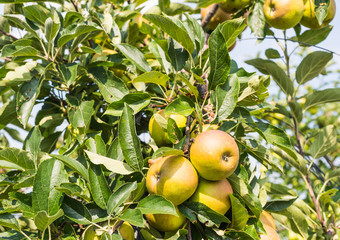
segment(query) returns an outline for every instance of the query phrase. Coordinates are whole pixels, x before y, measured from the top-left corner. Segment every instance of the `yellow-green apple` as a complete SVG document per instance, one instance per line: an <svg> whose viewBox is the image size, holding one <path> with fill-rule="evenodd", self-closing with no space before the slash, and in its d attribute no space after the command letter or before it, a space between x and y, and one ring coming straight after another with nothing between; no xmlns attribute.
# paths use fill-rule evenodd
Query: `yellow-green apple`
<svg viewBox="0 0 340 240"><path fill-rule="evenodd" d="M318 29L326 26L334 19L336 11L336 7L335 0L331 0L330 3L327 14L322 24L319 24L315 12L315 7L314 0L304 0L305 7L304 10L303 16L300 23L304 26L313 29Z"/></svg>
<svg viewBox="0 0 340 240"><path fill-rule="evenodd" d="M234 13L241 9L245 8L245 7L251 3L251 0L226 0L226 1L219 3L219 6L224 12L229 13Z"/></svg>
<svg viewBox="0 0 340 240"><path fill-rule="evenodd" d="M232 19L231 14L229 14L225 12L219 7L214 15L206 27L207 29L214 30L218 25L219 24L223 22ZM213 6L214 5L210 5L210 6L201 9L201 13L202 19L207 15Z"/></svg>
<svg viewBox="0 0 340 240"><path fill-rule="evenodd" d="M191 147L190 152L190 159L200 176L208 180L215 181L219 180L224 179L232 174L236 169L238 165L239 159L239 150L237 145L235 141L229 134L224 132L220 130L209 130L200 134L195 138L194 142Z"/></svg>
<svg viewBox="0 0 340 240"><path fill-rule="evenodd" d="M197 189L193 195L189 200L193 202L199 202L204 204L215 211L223 215L228 211L231 205L230 200L229 194L234 192L228 180L224 179L217 181L211 181L200 178L199 183Z"/></svg>
<svg viewBox="0 0 340 240"><path fill-rule="evenodd" d="M82 235L82 239L85 240L100 240L101 237L96 234L98 233L96 233L94 225L89 225L91 226L87 227Z"/></svg>
<svg viewBox="0 0 340 240"><path fill-rule="evenodd" d="M269 213L263 210L261 214L260 215L260 221L261 221L263 225L267 225L271 227L275 230L276 230L276 226L273 218Z"/></svg>
<svg viewBox="0 0 340 240"><path fill-rule="evenodd" d="M121 226L118 229L118 231L121 237L125 240L135 240L134 231L133 227L127 222L123 222Z"/></svg>
<svg viewBox="0 0 340 240"><path fill-rule="evenodd" d="M271 226L264 224L263 226L266 231L267 234L260 235L260 239L263 240L280 240L278 235L276 231Z"/></svg>
<svg viewBox="0 0 340 240"><path fill-rule="evenodd" d="M264 15L266 20L269 25L275 28L280 29L288 29L298 24L302 18L304 10L304 5L303 0L266 0L264 4Z"/></svg>
<svg viewBox="0 0 340 240"><path fill-rule="evenodd" d="M147 173L146 182L147 189L150 194L155 194L160 195L164 197L170 201L176 206L182 203L190 197L195 191L197 187L198 183L198 176L196 171L189 160L182 156L165 156L152 164Z"/></svg>
<svg viewBox="0 0 340 240"><path fill-rule="evenodd" d="M178 215L178 216L167 214L145 214L145 216L149 224L156 229L163 232L177 231L179 228L183 226L186 220L186 219L179 211L177 207L176 206L176 211Z"/></svg>
<svg viewBox="0 0 340 240"><path fill-rule="evenodd" d="M167 146L171 145L172 143L169 138L167 132L166 126L168 118L172 118L176 122L177 126L181 129L185 128L186 124L186 117L182 115L176 114L171 114L170 116L166 117L164 112L164 108L163 110L161 110L156 113L164 122L163 121L164 126L155 119L155 115L152 116L149 122L149 131L151 136L155 142L158 147Z"/></svg>

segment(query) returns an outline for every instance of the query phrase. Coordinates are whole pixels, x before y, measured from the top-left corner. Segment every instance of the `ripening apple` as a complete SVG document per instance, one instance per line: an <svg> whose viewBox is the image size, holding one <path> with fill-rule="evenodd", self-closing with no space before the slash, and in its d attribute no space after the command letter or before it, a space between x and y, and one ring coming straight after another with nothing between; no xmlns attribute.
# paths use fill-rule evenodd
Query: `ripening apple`
<svg viewBox="0 0 340 240"><path fill-rule="evenodd" d="M176 206L182 203L190 197L195 191L197 187L198 183L198 176L196 171L189 160L182 156L165 156L152 163L147 173L146 182L146 186L150 194L156 194L160 195L164 197L170 201Z"/></svg>
<svg viewBox="0 0 340 240"><path fill-rule="evenodd" d="M158 122L156 121L155 116L155 115L153 115L150 120L149 125L149 131L151 136L155 142L158 147L166 146L170 146L172 143L169 138L167 132L166 126L167 125L163 126ZM179 129L181 129L185 128L186 124L186 117L182 115L176 114L171 114L170 116L166 117L164 111L164 109L161 110L156 113L166 121L165 123L166 125L167 120L169 117L175 120L176 123Z"/></svg>
<svg viewBox="0 0 340 240"><path fill-rule="evenodd" d="M234 192L228 180L224 179L217 181L211 181L200 178L198 186L195 192L189 200L189 201L194 202L199 202L204 204L215 211L223 215L228 211L231 205L230 200L229 194Z"/></svg>
<svg viewBox="0 0 340 240"><path fill-rule="evenodd" d="M120 227L119 226L118 231L121 237L125 240L135 240L134 231L133 227L127 222L124 221Z"/></svg>
<svg viewBox="0 0 340 240"><path fill-rule="evenodd" d="M336 11L336 7L335 0L331 0L329 5L327 14L322 24L319 24L315 12L315 7L314 0L304 0L305 7L304 10L303 16L300 23L304 26L309 28L312 29L318 29L326 26L334 19Z"/></svg>
<svg viewBox="0 0 340 240"><path fill-rule="evenodd" d="M226 0L226 1L219 3L219 6L224 12L229 13L234 13L244 8L251 3L251 0Z"/></svg>
<svg viewBox="0 0 340 240"><path fill-rule="evenodd" d="M212 30L216 29L216 28L219 24L223 22L232 19L231 14L229 14L225 12L219 7L214 15L211 19L206 28ZM202 19L207 15L213 6L214 5L210 5L210 6L201 9L201 13Z"/></svg>
<svg viewBox="0 0 340 240"><path fill-rule="evenodd" d="M271 226L264 224L263 226L266 231L267 234L260 235L260 239L263 240L280 240L279 237L279 235L277 233Z"/></svg>
<svg viewBox="0 0 340 240"><path fill-rule="evenodd" d="M177 231L179 228L183 226L186 220L186 219L179 211L177 207L176 206L176 211L178 215L178 216L167 214L145 214L145 216L149 224L156 229L163 232Z"/></svg>
<svg viewBox="0 0 340 240"><path fill-rule="evenodd" d="M100 240L101 237L97 235L96 231L95 230L95 226L93 225L91 225L87 227L82 235L82 239L85 240Z"/></svg>
<svg viewBox="0 0 340 240"><path fill-rule="evenodd" d="M229 176L235 171L238 165L239 159L239 150L237 145L234 139L227 133L220 130L209 130L200 134L195 138L190 150L190 159L200 176L208 180L215 181L227 178Z"/></svg>
<svg viewBox="0 0 340 240"><path fill-rule="evenodd" d="M260 221L261 221L263 225L267 225L271 227L275 230L276 230L276 226L273 218L269 213L263 210L261 214L260 215Z"/></svg>
<svg viewBox="0 0 340 240"><path fill-rule="evenodd" d="M268 24L273 27L279 29L288 29L298 24L302 18L304 10L304 5L303 0L266 0L263 9L265 18Z"/></svg>

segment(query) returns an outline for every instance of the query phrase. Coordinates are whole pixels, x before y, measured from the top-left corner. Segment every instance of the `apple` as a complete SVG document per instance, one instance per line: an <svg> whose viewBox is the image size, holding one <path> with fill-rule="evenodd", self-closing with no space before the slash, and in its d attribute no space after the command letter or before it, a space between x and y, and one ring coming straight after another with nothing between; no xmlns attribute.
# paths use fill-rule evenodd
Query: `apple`
<svg viewBox="0 0 340 240"><path fill-rule="evenodd" d="M223 215L228 211L231 205L229 195L229 194L234 192L228 180L224 179L217 181L211 181L201 178L198 185L197 189L193 195L188 201L195 202L199 202L204 204L215 211Z"/></svg>
<svg viewBox="0 0 340 240"><path fill-rule="evenodd" d="M186 220L186 219L179 211L177 207L176 206L176 211L178 215L178 216L167 214L145 214L145 216L149 224L156 229L163 232L177 231L179 228L183 226Z"/></svg>
<svg viewBox="0 0 340 240"><path fill-rule="evenodd" d="M208 180L215 181L227 178L229 176L235 171L238 165L239 159L239 150L237 145L235 141L229 134L219 130L209 130L200 134L195 138L194 142L191 146L190 153L190 159L200 176Z"/></svg>
<svg viewBox="0 0 340 240"><path fill-rule="evenodd" d="M87 227L82 235L82 239L85 240L100 240L101 237L96 234L98 233L96 233L94 225L91 225Z"/></svg>
<svg viewBox="0 0 340 240"><path fill-rule="evenodd" d="M304 10L304 5L303 0L266 0L264 4L264 15L266 20L268 24L275 28L280 29L288 29L298 24L302 18Z"/></svg>
<svg viewBox="0 0 340 240"><path fill-rule="evenodd" d="M304 26L309 28L312 29L318 29L326 26L334 19L336 11L336 7L335 0L331 0L330 3L327 14L321 25L319 23L317 19L316 15L314 11L315 7L314 0L304 0L305 7L304 10L303 16L300 23Z"/></svg>
<svg viewBox="0 0 340 240"><path fill-rule="evenodd" d="M260 235L260 239L263 240L280 240L278 235L277 233L271 226L264 224L263 226L267 233L267 234Z"/></svg>
<svg viewBox="0 0 340 240"><path fill-rule="evenodd" d="M211 19L209 23L206 27L207 29L212 30L216 29L216 28L219 24L223 22L232 19L231 14L229 14L225 12L219 7L214 15ZM214 5L210 5L210 6L201 9L201 13L202 19L207 15L213 6Z"/></svg>
<svg viewBox="0 0 340 240"><path fill-rule="evenodd" d="M210 130L216 130L220 127L216 124L203 124L202 127L202 132L204 132ZM199 131L199 130L197 127L195 130L191 132L190 136L191 138L195 138L197 135Z"/></svg>
<svg viewBox="0 0 340 240"><path fill-rule="evenodd" d="M267 225L271 227L275 230L276 230L276 226L273 218L269 213L263 210L261 214L260 215L260 221L261 221L263 225Z"/></svg>
<svg viewBox="0 0 340 240"><path fill-rule="evenodd" d="M234 13L244 8L251 3L251 0L226 0L226 1L219 3L219 6L224 12L229 13Z"/></svg>
<svg viewBox="0 0 340 240"><path fill-rule="evenodd" d="M135 240L134 234L134 230L132 226L127 222L124 221L122 225L118 228L118 231L121 236L124 240Z"/></svg>
<svg viewBox="0 0 340 240"><path fill-rule="evenodd" d="M168 136L166 127L167 121L169 117L175 120L176 124L177 124L178 128L182 129L185 128L186 124L186 117L182 115L176 114L171 114L170 116L166 117L163 108L163 110L158 111L157 113L160 117L164 119L164 123L163 127L162 124L156 121L155 116L155 115L152 116L149 122L149 131L151 136L155 142L158 147L166 146L170 146L172 143L169 138Z"/></svg>
<svg viewBox="0 0 340 240"><path fill-rule="evenodd" d="M176 206L182 203L190 197L195 191L197 187L198 183L198 176L196 171L189 160L182 156L166 156L159 159L152 164L147 173L146 182L146 186L150 194L156 194L160 195L164 197L170 201Z"/></svg>

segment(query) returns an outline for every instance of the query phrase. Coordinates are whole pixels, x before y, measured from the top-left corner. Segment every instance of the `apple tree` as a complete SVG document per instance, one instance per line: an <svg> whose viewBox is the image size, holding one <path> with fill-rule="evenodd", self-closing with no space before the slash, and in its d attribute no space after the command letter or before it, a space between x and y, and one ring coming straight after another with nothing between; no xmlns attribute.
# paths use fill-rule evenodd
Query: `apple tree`
<svg viewBox="0 0 340 240"><path fill-rule="evenodd" d="M243 1L235 6L221 0L192 0L182 3L160 0L156 6L144 11L145 0L124 1L120 0L53 0L49 1L1 0L4 13L0 18L0 95L1 99L0 132L0 239L118 239L222 239L339 239L340 231L339 111L340 91L339 82L329 81L319 84L322 90L308 83L315 78L325 80L325 75L340 76L330 67L334 53L329 49L318 48L318 44L327 38L332 29L329 15L335 8L334 1L327 0L315 1L314 16L317 23L307 28L301 27L303 8L294 26L294 35L289 36L284 25L280 31L269 26L263 0ZM242 33L248 26L259 41L277 41L278 49L268 48L262 57L247 60L248 67L242 68L228 55L236 41L242 41ZM190 158L195 155L195 163L210 150L225 145L229 155L222 155L222 159L232 165L229 172L218 179L222 185L216 185L217 179L207 179L203 173L208 167L199 168ZM161 171L171 179L175 175L182 179L172 184L157 185L152 191L149 174L153 169L156 183L162 176ZM211 143L220 139L217 135L198 147L191 149L206 132L215 133L229 140ZM208 26L219 19L215 14L228 8L226 21ZM202 19L196 17L200 9L211 6ZM203 191L211 200L201 200L196 191ZM215 208L222 194L223 212ZM176 165L164 163L170 159L176 159ZM188 196L187 184L192 191ZM212 161L208 166L215 169Z"/></svg>

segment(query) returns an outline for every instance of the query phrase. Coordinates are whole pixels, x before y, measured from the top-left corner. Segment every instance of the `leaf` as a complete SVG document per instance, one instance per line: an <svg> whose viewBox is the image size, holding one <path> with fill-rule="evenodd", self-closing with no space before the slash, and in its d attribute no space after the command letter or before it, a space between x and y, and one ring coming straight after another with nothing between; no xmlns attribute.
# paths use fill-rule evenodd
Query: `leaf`
<svg viewBox="0 0 340 240"><path fill-rule="evenodd" d="M64 215L64 213L62 209L58 209L60 210L53 215L48 215L46 211L39 211L34 218L34 222L38 229L42 231L43 231L51 224L56 220L62 216Z"/></svg>
<svg viewBox="0 0 340 240"><path fill-rule="evenodd" d="M108 72L102 67L95 67L97 68L92 68L88 70L89 75L92 80L98 85L99 89L105 100L109 103L110 103L121 100L121 99L130 92L123 81L112 74Z"/></svg>
<svg viewBox="0 0 340 240"><path fill-rule="evenodd" d="M74 183L63 183L58 187L56 187L57 190L62 192L70 196L74 196L78 197L87 201L91 201L91 199L89 191L87 188L84 190L78 185Z"/></svg>
<svg viewBox="0 0 340 240"><path fill-rule="evenodd" d="M89 152L93 152L103 156L106 156L106 147L105 143L100 134L98 134L93 137L86 140L85 144Z"/></svg>
<svg viewBox="0 0 340 240"><path fill-rule="evenodd" d="M144 214L169 214L173 215L178 216L174 205L168 200L162 196L158 195L150 195L146 197L142 199L141 199L137 205L137 209L142 210L140 211Z"/></svg>
<svg viewBox="0 0 340 240"><path fill-rule="evenodd" d="M186 117L190 115L194 110L194 104L191 99L182 95L180 95L180 96L169 104L165 109L165 115L168 116L172 114L177 114L182 115Z"/></svg>
<svg viewBox="0 0 340 240"><path fill-rule="evenodd" d="M299 84L303 84L313 79L319 75L324 69L327 65L330 60L332 59L333 55L332 53L320 51L316 51L307 55L302 61L297 68L296 73L296 79Z"/></svg>
<svg viewBox="0 0 340 240"><path fill-rule="evenodd" d="M142 212L138 209L126 209L118 218L121 220L128 222L133 225L139 227L143 228L144 226L143 216Z"/></svg>
<svg viewBox="0 0 340 240"><path fill-rule="evenodd" d="M245 19L241 18L235 18L237 19L232 19L224 22L221 27L220 30L221 33L226 41L226 42L228 49L234 44L237 38L244 30L247 26L245 22Z"/></svg>
<svg viewBox="0 0 340 240"><path fill-rule="evenodd" d="M337 145L337 141L338 131L336 126L334 125L329 125L319 130L316 136L314 142L311 144L310 148L310 152L312 156L312 157L316 159L326 155Z"/></svg>
<svg viewBox="0 0 340 240"><path fill-rule="evenodd" d="M107 211L109 215L112 215L117 208L124 202L127 200L132 192L133 191L137 189L137 182L128 182L119 187L114 193L112 193L108 201L107 207Z"/></svg>
<svg viewBox="0 0 340 240"><path fill-rule="evenodd" d="M261 73L269 75L271 75L275 81L286 95L292 95L294 91L294 88L293 83L288 77L282 68L281 68L274 62L270 60L266 60L258 58L259 59L255 59L246 61L246 63L251 65L258 69Z"/></svg>
<svg viewBox="0 0 340 240"><path fill-rule="evenodd" d="M169 79L170 79L169 76L160 72L155 71L151 71L151 72L144 73L140 75L133 79L132 83L140 82L147 83L151 83L158 84L164 87L166 87L166 84Z"/></svg>
<svg viewBox="0 0 340 240"><path fill-rule="evenodd" d="M167 133L169 138L171 142L175 144L179 142L183 137L183 133L182 132L178 127L175 120L171 118L168 118L167 129Z"/></svg>
<svg viewBox="0 0 340 240"><path fill-rule="evenodd" d="M143 17L160 28L160 29L166 33L172 38L175 40L187 50L189 54L193 53L195 46L191 39L189 35L184 29L180 27L171 20L170 18L159 15L151 14L144 14Z"/></svg>
<svg viewBox="0 0 340 240"><path fill-rule="evenodd" d="M223 222L227 223L231 223L229 219L223 215L211 209L205 205L199 202L185 202L177 207L179 208L179 209L182 214L192 222L196 222L198 220L208 227L211 227L215 225L218 226Z"/></svg>
<svg viewBox="0 0 340 240"><path fill-rule="evenodd" d="M5 168L16 169L24 171L25 170L35 169L35 167L33 159L30 153L26 152L26 151L18 149L19 148L6 148L2 150L0 150L0 167Z"/></svg>
<svg viewBox="0 0 340 240"><path fill-rule="evenodd" d="M316 91L309 95L308 94L304 107L305 111L306 110L312 107L317 105L331 102L335 102L340 101L340 88L330 88L332 89L327 89L319 91Z"/></svg>
<svg viewBox="0 0 340 240"><path fill-rule="evenodd" d="M80 35L96 31L100 31L102 30L96 27L83 23L80 24L75 26L76 25L72 25L68 27L61 32L61 36L58 40L58 47L60 48L65 45L65 44L71 40L75 39L75 38L80 36Z"/></svg>
<svg viewBox="0 0 340 240"><path fill-rule="evenodd" d="M17 67L12 71L7 72L6 76L0 81L0 86L16 86L24 82L30 81L32 78L32 76L31 71L32 71L36 68L37 64L37 62L35 61L30 61L32 62L28 62L23 65Z"/></svg>
<svg viewBox="0 0 340 240"><path fill-rule="evenodd" d="M118 132L119 141L124 157L126 161L134 170L141 171L143 167L143 156L141 150L140 140L139 140L136 132L136 128L134 118L133 110L126 104L124 104L123 112L119 123Z"/></svg>
<svg viewBox="0 0 340 240"><path fill-rule="evenodd" d="M199 0L198 2L198 6L196 7L203 8L207 7L212 4L217 3L223 2L223 0Z"/></svg>
<svg viewBox="0 0 340 240"><path fill-rule="evenodd" d="M231 194L229 194L230 199L231 203L232 211L232 228L238 230L239 230L243 229L246 225L249 218L248 212L247 210L241 202L235 197Z"/></svg>
<svg viewBox="0 0 340 240"><path fill-rule="evenodd" d="M56 17L53 19L50 17L46 19L45 24L45 33L46 39L50 44L53 42L57 35L60 29L60 25L61 25L58 17Z"/></svg>
<svg viewBox="0 0 340 240"><path fill-rule="evenodd" d="M3 105L0 109L0 129L2 129L8 124L15 120L17 115L16 114L16 101L15 99L11 101L6 103L3 103Z"/></svg>
<svg viewBox="0 0 340 240"><path fill-rule="evenodd" d="M208 41L209 47L209 54L210 72L208 77L209 83L209 90L214 90L218 84L222 84L226 81L230 70L231 60L228 51L228 47L225 39L223 35L220 30L222 29L220 25L210 36Z"/></svg>
<svg viewBox="0 0 340 240"><path fill-rule="evenodd" d="M184 50L182 46L171 38L169 38L168 43L169 41L168 52L168 56L170 57L172 66L173 66L176 71L179 71L183 69L187 60L188 60L189 56L188 52Z"/></svg>
<svg viewBox="0 0 340 240"><path fill-rule="evenodd" d="M78 128L83 127L87 128L89 126L91 119L91 118L94 113L93 104L94 106L94 100L90 100L92 101L84 101L78 106L74 106L74 108L71 108L68 114L68 115L70 122L74 128Z"/></svg>
<svg viewBox="0 0 340 240"><path fill-rule="evenodd" d="M26 150L32 154L36 162L39 151L40 145L42 138L41 133L38 127L35 127L31 129L27 137L26 138L24 145L25 150Z"/></svg>
<svg viewBox="0 0 340 240"><path fill-rule="evenodd" d="M275 49L270 48L266 49L265 53L266 57L270 59L274 59L281 58L281 57L280 53Z"/></svg>
<svg viewBox="0 0 340 240"><path fill-rule="evenodd" d="M184 154L185 153L181 150L176 149L167 147L161 147L156 150L152 156L152 159L155 159L159 157L166 156L174 155L179 156L183 156Z"/></svg>
<svg viewBox="0 0 340 240"><path fill-rule="evenodd" d="M149 105L151 100L151 96L149 94L145 93L130 93L126 95L121 99L121 100L113 102L110 104L105 112L106 115L119 116L123 115L122 114L124 109L124 105L127 104L133 111L133 115L134 115L141 111L141 110Z"/></svg>
<svg viewBox="0 0 340 240"><path fill-rule="evenodd" d="M307 172L307 163L303 158L303 157L299 155L295 155L295 157L288 154L279 148L277 147L273 147L273 152L274 152L278 155L285 161L290 165L297 169L301 174L301 175L305 175Z"/></svg>
<svg viewBox="0 0 340 240"><path fill-rule="evenodd" d="M63 82L69 87L73 84L76 79L77 76L78 64L74 63L62 64L64 63L58 63L57 66L59 72Z"/></svg>
<svg viewBox="0 0 340 240"><path fill-rule="evenodd" d="M327 172L325 176L325 181L328 180L330 180L334 178L340 177L340 169L338 168L339 169L332 170Z"/></svg>
<svg viewBox="0 0 340 240"><path fill-rule="evenodd" d="M228 80L225 84L221 85L219 85L216 89L217 107L218 121L221 122L227 118L233 111L236 106L238 98L239 92L240 87L238 78L234 73Z"/></svg>
<svg viewBox="0 0 340 240"><path fill-rule="evenodd" d="M107 207L107 202L111 194L111 191L106 180L105 176L104 176L102 171L101 166L92 164L90 164L89 171L89 182L91 194L95 203L100 207L100 208L105 210Z"/></svg>
<svg viewBox="0 0 340 240"><path fill-rule="evenodd" d="M128 44L122 43L124 44L115 44L115 48L116 46L124 56L130 61L140 70L144 72L150 72L152 69L146 60L142 52L141 52L135 47Z"/></svg>
<svg viewBox="0 0 340 240"><path fill-rule="evenodd" d="M37 212L43 211L47 213L45 214L52 215L57 214L60 208L63 196L64 195L55 188L61 185L60 184L68 181L67 175L64 169L64 164L58 160L52 159L42 161L39 166L36 174L34 180L32 199L32 206L34 211Z"/></svg>
<svg viewBox="0 0 340 240"><path fill-rule="evenodd" d="M31 27L27 22L25 17L24 15L16 14L7 14L2 16L4 17L18 26L22 29L26 30L26 31L31 33L35 37L39 39L38 33L34 30Z"/></svg>
<svg viewBox="0 0 340 240"><path fill-rule="evenodd" d="M250 11L250 13L248 17L248 24L250 28L256 37L260 37L261 38L265 37L266 33L266 21L264 15L263 8L264 2L262 1L256 1L254 5L253 11Z"/></svg>
<svg viewBox="0 0 340 240"><path fill-rule="evenodd" d="M34 78L31 81L23 83L20 88L18 92L17 91L16 102L17 106L16 107L18 118L18 119L23 125L25 129L31 113L31 112L35 104L35 102L40 92L41 85L41 81L38 80Z"/></svg>
<svg viewBox="0 0 340 240"><path fill-rule="evenodd" d="M77 172L87 181L89 181L88 171L84 165L79 162L79 161L67 156L58 155L52 154L50 154L50 156L61 161L68 167Z"/></svg>
<svg viewBox="0 0 340 240"><path fill-rule="evenodd" d="M69 197L65 197L61 206L64 212L65 216L74 222L78 223L79 224L83 224L87 225L91 223L92 218L90 213L88 209L81 202Z"/></svg>
<svg viewBox="0 0 340 240"><path fill-rule="evenodd" d="M312 45L316 45L325 40L326 39L333 28L333 26L329 25L320 29L314 30L307 30L304 32L299 36L298 35L298 40L302 46L307 45L302 43L305 43L309 44L306 46Z"/></svg>
<svg viewBox="0 0 340 240"><path fill-rule="evenodd" d="M297 122L301 122L303 117L302 106L295 100L291 100L293 101L289 101L288 104L291 110L291 114L294 116L297 121Z"/></svg>
<svg viewBox="0 0 340 240"><path fill-rule="evenodd" d="M298 197L296 196L280 196L280 199L276 199L268 200L264 208L267 211L273 211L275 212L287 209L290 206L295 202Z"/></svg>
<svg viewBox="0 0 340 240"><path fill-rule="evenodd" d="M3 213L5 214L0 214L0 226L7 227L15 230L20 231L20 227L18 222L14 215L7 213Z"/></svg>
<svg viewBox="0 0 340 240"><path fill-rule="evenodd" d="M48 9L40 5L31 5L23 7L23 12L26 18L42 26L43 26L45 22L48 17Z"/></svg>

